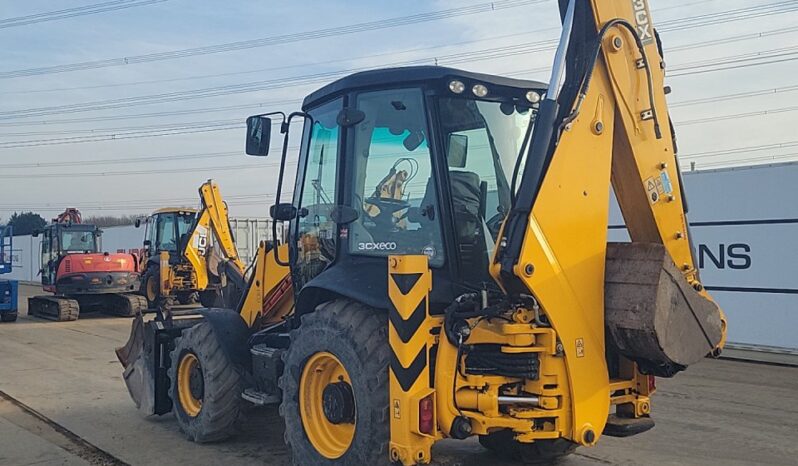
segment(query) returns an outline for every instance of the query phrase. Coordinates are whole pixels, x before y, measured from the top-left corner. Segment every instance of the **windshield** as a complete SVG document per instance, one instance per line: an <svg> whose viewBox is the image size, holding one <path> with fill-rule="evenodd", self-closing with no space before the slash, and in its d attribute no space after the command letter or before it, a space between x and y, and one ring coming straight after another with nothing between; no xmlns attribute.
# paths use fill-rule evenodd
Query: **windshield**
<svg viewBox="0 0 798 466"><path fill-rule="evenodd" d="M91 231L84 231L64 229L61 234L61 239L64 252L97 252L95 232Z"/></svg>
<svg viewBox="0 0 798 466"><path fill-rule="evenodd" d="M507 102L493 102L447 97L439 99L440 121L449 175L449 182L461 267L468 281L477 282L488 281L486 275L490 258L501 224L511 205L512 194L511 190L513 173L522 170L525 154L521 154L524 143L531 131L530 122L534 122L535 109Z"/></svg>

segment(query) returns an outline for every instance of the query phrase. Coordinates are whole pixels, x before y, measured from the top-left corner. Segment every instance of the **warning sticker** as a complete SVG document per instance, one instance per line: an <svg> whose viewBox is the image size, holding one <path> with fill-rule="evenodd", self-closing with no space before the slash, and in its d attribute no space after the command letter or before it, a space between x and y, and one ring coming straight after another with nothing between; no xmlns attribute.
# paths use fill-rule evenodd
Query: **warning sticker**
<svg viewBox="0 0 798 466"><path fill-rule="evenodd" d="M401 418L400 411L400 402L398 399L394 399L393 402L393 412L394 418L399 419Z"/></svg>
<svg viewBox="0 0 798 466"><path fill-rule="evenodd" d="M651 177L646 179L644 183L646 188L647 196L651 204L657 203L660 199L661 179L658 177ZM657 187L659 182L659 188Z"/></svg>
<svg viewBox="0 0 798 466"><path fill-rule="evenodd" d="M577 338L576 341L576 357L581 358L585 356L584 338Z"/></svg>
<svg viewBox="0 0 798 466"><path fill-rule="evenodd" d="M671 194L673 191L671 180L666 170L662 170L660 174L660 180L663 190L664 194Z"/></svg>

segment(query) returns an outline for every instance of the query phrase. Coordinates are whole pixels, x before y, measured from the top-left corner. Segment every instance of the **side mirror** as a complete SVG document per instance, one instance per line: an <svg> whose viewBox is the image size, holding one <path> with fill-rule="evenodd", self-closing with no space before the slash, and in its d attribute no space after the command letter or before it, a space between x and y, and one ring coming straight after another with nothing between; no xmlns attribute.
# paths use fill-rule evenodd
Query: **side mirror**
<svg viewBox="0 0 798 466"><path fill-rule="evenodd" d="M270 206L270 214L273 219L277 221L288 221L292 220L296 218L298 214L298 209L289 203L281 203Z"/></svg>
<svg viewBox="0 0 798 466"><path fill-rule="evenodd" d="M38 237L42 232L42 230L40 229L34 229L32 232L32 236L34 237Z"/></svg>
<svg viewBox="0 0 798 466"><path fill-rule="evenodd" d="M144 240L143 243L144 248L148 249L150 248L152 243L151 242L150 240Z"/></svg>
<svg viewBox="0 0 798 466"><path fill-rule="evenodd" d="M135 218L134 224L135 228L139 228L141 225L141 221L138 217L136 220Z"/></svg>
<svg viewBox="0 0 798 466"><path fill-rule="evenodd" d="M259 116L251 116L246 120L247 126L246 154L256 156L264 156L268 155L270 144L271 127L272 123L270 118Z"/></svg>

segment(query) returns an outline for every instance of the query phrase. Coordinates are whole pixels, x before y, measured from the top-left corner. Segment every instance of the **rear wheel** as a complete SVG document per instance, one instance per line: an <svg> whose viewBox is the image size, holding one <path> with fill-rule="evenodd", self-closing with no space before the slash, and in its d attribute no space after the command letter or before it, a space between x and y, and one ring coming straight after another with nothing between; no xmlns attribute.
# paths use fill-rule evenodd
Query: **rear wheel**
<svg viewBox="0 0 798 466"><path fill-rule="evenodd" d="M150 267L145 272L141 280L141 294L146 298L148 307L150 309L158 309L158 300L160 293L160 275L158 271L155 267Z"/></svg>
<svg viewBox="0 0 798 466"><path fill-rule="evenodd" d="M576 450L577 444L565 439L545 439L536 441L532 443L522 443L515 440L512 430L502 430L478 437L480 444L500 457L526 464L553 464Z"/></svg>
<svg viewBox="0 0 798 466"><path fill-rule="evenodd" d="M280 412L286 424L285 439L293 454L293 463L297 465L318 465L329 464L364 465L387 464L389 435L388 366L390 352L387 333L387 320L384 313L352 301L338 300L320 305L315 312L305 315L299 328L291 332L291 347L284 357L285 369L280 380L283 397Z"/></svg>
<svg viewBox="0 0 798 466"><path fill-rule="evenodd" d="M15 312L6 312L0 313L0 321L5 322L12 322L16 321L18 316L18 311L13 311Z"/></svg>
<svg viewBox="0 0 798 466"><path fill-rule="evenodd" d="M175 348L171 354L171 366L169 370L170 386L170 397L173 402L173 411L181 429L190 440L201 443L222 440L234 434L241 414L242 400L242 376L223 351L211 325L205 321L183 332L181 337L175 340Z"/></svg>

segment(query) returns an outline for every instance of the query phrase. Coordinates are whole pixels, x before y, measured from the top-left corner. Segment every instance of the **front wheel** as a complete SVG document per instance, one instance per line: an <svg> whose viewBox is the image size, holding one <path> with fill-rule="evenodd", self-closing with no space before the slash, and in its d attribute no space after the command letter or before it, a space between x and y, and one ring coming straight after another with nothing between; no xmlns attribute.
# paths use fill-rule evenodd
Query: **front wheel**
<svg viewBox="0 0 798 466"><path fill-rule="evenodd" d="M283 397L280 412L286 424L285 440L292 452L294 465L315 465L338 464L363 466L388 463L389 421L388 365L390 352L387 333L387 319L385 313L348 300L336 300L319 306L315 311L303 316L300 327L291 332L291 347L284 357L285 369L280 380Z"/></svg>
<svg viewBox="0 0 798 466"><path fill-rule="evenodd" d="M522 443L515 440L513 432L505 429L478 437L480 444L500 457L525 464L552 464L576 451L578 445L564 438L554 439L544 439L529 443Z"/></svg>
<svg viewBox="0 0 798 466"><path fill-rule="evenodd" d="M173 411L181 429L190 440L200 443L222 440L233 435L236 431L241 413L243 383L241 374L223 351L211 325L205 321L183 332L182 336L175 340L175 347L171 354L171 366L169 370L169 377L171 382L169 394L173 404Z"/></svg>

